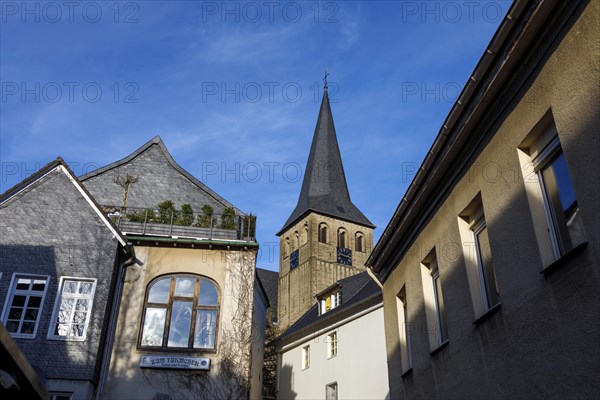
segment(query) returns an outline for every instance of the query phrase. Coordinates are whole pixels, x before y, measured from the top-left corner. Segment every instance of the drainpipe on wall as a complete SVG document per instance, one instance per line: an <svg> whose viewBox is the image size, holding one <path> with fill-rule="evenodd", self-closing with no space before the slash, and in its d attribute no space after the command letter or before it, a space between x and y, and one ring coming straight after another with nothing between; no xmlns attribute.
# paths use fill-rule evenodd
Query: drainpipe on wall
<svg viewBox="0 0 600 400"><path fill-rule="evenodd" d="M370 267L367 267L366 269L368 274L375 283L383 290L383 285L375 275Z"/></svg>
<svg viewBox="0 0 600 400"><path fill-rule="evenodd" d="M135 262L135 254L133 245L128 242L126 251L131 256L121 263L120 263L118 268L116 284L113 296L113 301L110 313L109 322L107 333L106 344L103 354L98 385L95 398L99 400L102 396L105 384L107 380L116 328L117 319L121 301L121 297L124 283L125 273L125 268L134 264Z"/></svg>

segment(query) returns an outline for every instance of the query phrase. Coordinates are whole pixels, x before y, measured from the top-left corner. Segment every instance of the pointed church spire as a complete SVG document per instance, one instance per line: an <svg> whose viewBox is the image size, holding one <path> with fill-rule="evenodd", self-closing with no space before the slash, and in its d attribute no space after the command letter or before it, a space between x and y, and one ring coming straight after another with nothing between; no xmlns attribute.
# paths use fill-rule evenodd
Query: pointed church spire
<svg viewBox="0 0 600 400"><path fill-rule="evenodd" d="M326 71L324 81L324 93L314 134L309 156L305 170L305 174L298 202L296 207L278 234L279 235L307 213L311 211L374 228L374 226L351 201L346 181L334 125L327 88L327 78L328 74Z"/></svg>

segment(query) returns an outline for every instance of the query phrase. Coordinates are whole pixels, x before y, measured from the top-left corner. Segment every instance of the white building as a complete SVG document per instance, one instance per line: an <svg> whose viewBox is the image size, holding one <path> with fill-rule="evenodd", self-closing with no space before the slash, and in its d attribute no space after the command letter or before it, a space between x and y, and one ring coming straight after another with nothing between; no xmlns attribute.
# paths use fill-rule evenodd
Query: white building
<svg viewBox="0 0 600 400"><path fill-rule="evenodd" d="M381 291L365 272L338 281L317 295L315 305L295 323L281 335L277 342L278 362L278 399L380 399L389 398L385 341L382 298Z"/></svg>

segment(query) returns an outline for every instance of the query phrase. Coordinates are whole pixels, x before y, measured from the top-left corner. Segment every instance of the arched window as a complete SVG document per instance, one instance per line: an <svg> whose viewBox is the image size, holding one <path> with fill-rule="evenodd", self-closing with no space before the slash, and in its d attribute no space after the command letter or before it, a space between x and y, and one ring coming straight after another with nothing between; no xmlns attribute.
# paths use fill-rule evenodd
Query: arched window
<svg viewBox="0 0 600 400"><path fill-rule="evenodd" d="M342 248L346 248L346 233L345 229L341 228L338 231L338 247Z"/></svg>
<svg viewBox="0 0 600 400"><path fill-rule="evenodd" d="M319 236L318 238L320 243L327 243L328 241L328 229L327 225L323 223L319 227Z"/></svg>
<svg viewBox="0 0 600 400"><path fill-rule="evenodd" d="M285 240L285 247L284 256L286 257L290 254L291 250L290 245L290 241L289 237L286 237Z"/></svg>
<svg viewBox="0 0 600 400"><path fill-rule="evenodd" d="M159 277L148 285L145 301L140 342L141 347L168 349L215 349L219 312L219 290L215 283L207 278L195 275L176 274Z"/></svg>
<svg viewBox="0 0 600 400"><path fill-rule="evenodd" d="M362 233L358 232L355 237L355 251L360 252L364 252L364 237Z"/></svg>
<svg viewBox="0 0 600 400"><path fill-rule="evenodd" d="M295 244L294 242L295 247L293 248L298 249L300 246L300 236L298 231L295 231L294 235L295 239Z"/></svg>

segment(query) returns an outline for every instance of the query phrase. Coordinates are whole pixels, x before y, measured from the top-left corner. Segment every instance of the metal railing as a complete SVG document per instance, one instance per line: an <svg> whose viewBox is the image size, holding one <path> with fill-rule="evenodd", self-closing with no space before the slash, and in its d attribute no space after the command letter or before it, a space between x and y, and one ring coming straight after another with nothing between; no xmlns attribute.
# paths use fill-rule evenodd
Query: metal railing
<svg viewBox="0 0 600 400"><path fill-rule="evenodd" d="M208 213L177 210L151 209L129 207L125 208L108 206L102 206L104 210L120 230L125 234L201 239L236 240L256 242L255 234L256 230L256 215L237 215L233 213Z"/></svg>

